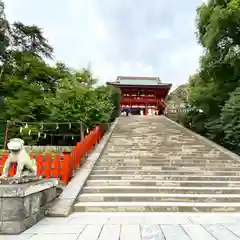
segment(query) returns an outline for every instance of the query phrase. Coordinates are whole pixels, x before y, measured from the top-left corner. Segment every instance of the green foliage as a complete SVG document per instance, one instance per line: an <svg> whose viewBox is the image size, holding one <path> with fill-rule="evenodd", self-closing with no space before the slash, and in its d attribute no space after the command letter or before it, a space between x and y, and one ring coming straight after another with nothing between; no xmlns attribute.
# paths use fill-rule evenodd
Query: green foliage
<svg viewBox="0 0 240 240"><path fill-rule="evenodd" d="M44 100L45 96L43 93L43 91L39 85L34 83L29 84L25 83L22 84L20 89L19 89L15 92L13 92L11 97L6 97L5 100L5 119L11 120L14 121L41 121L45 119L46 119L48 113L45 105L44 104Z"/></svg>
<svg viewBox="0 0 240 240"><path fill-rule="evenodd" d="M28 52L40 57L41 56L43 56L51 59L52 57L53 52L53 48L49 45L47 40L43 37L43 33L41 29L37 26L35 25L27 26L20 22L16 22L12 24L11 32L12 42L12 46L16 49L21 52Z"/></svg>
<svg viewBox="0 0 240 240"><path fill-rule="evenodd" d="M5 7L3 2L1 0L0 3L0 60L3 61L5 57L5 53L7 48L9 45L9 41L10 41L8 33L9 31L9 25L7 20L6 19L5 13L4 11Z"/></svg>
<svg viewBox="0 0 240 240"><path fill-rule="evenodd" d="M175 90L170 93L167 99L167 101L175 102L176 103L180 102L182 103L186 103L187 101L188 96L187 95L187 86L189 85L185 84L181 84L183 85L178 86Z"/></svg>
<svg viewBox="0 0 240 240"><path fill-rule="evenodd" d="M232 92L229 99L225 104L222 110L220 120L221 126L223 130L226 143L228 144L232 147L239 148L240 146L240 87L239 87L234 91Z"/></svg>
<svg viewBox="0 0 240 240"><path fill-rule="evenodd" d="M50 120L54 122L59 121L82 121L87 124L87 126L91 127L110 120L111 113L113 107L110 98L110 92L106 91L106 87L102 87L94 88L87 86L85 86L85 82L79 82L79 79L74 78L66 79L62 79L56 92L54 97L45 98L45 105L50 113Z"/></svg>
<svg viewBox="0 0 240 240"><path fill-rule="evenodd" d="M194 130L225 146L238 147L239 142L238 133L239 133L238 126L239 103L240 57L240 0L210 0L207 4L205 3L197 9L197 34L199 42L205 50L205 54L200 58L200 68L197 74L190 76L188 90L189 102L193 109L197 109L197 111L188 111L184 118L185 124ZM200 108L203 112L198 112Z"/></svg>
<svg viewBox="0 0 240 240"><path fill-rule="evenodd" d="M88 126L89 129L101 123L107 123L118 115L120 95L117 90L106 86L96 87L97 79L93 77L92 72L87 69L75 70L61 62L57 62L54 66L50 66L45 59L53 59L53 49L44 36L43 30L35 25L26 25L20 22L9 24L4 12L4 5L2 0L0 0L0 122L4 123L0 127L0 145L4 134L5 122L10 119L9 130L9 137L23 136L24 140L28 143L36 143L41 141L33 137L41 131L41 122L76 122L77 124L69 128L68 124L60 129L66 133L80 135L80 130L79 121L84 122L85 130ZM30 122L38 122L38 124L32 124L20 133L21 122ZM45 133L52 134L59 133L60 130L56 130L54 123L51 128L45 129Z"/></svg>
<svg viewBox="0 0 240 240"><path fill-rule="evenodd" d="M2 121L0 121L0 149L4 144L4 137L5 123Z"/></svg>
<svg viewBox="0 0 240 240"><path fill-rule="evenodd" d="M168 117L174 121L181 123L184 121L185 111L184 113L186 103L187 105L188 99L188 94L187 90L188 84L183 84L179 86L173 91L168 95L166 103L167 105L167 113Z"/></svg>
<svg viewBox="0 0 240 240"><path fill-rule="evenodd" d="M111 121L112 121L117 117L119 116L120 112L120 103L121 93L120 89L113 86L108 86L107 90L110 92L111 96L111 101L113 105L113 109L111 117Z"/></svg>

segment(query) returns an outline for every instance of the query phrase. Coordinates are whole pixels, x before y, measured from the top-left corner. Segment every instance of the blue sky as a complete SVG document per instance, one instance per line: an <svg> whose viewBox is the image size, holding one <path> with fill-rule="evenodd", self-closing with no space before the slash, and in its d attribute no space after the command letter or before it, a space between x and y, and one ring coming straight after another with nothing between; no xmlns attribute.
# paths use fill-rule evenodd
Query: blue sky
<svg viewBox="0 0 240 240"><path fill-rule="evenodd" d="M146 76L159 76L163 82L168 82L172 83L176 86L187 81L189 76L194 73L198 67L199 61L199 57L203 51L197 43L195 33L196 29L195 25L196 9L204 0L83 0L5 0L7 16L10 22L17 21L21 21L26 24L35 24L44 29L44 32L50 43L54 47L56 60L64 61L67 65L79 69L86 67L90 64L91 68L95 75L99 78L101 83L114 80L117 75Z"/></svg>

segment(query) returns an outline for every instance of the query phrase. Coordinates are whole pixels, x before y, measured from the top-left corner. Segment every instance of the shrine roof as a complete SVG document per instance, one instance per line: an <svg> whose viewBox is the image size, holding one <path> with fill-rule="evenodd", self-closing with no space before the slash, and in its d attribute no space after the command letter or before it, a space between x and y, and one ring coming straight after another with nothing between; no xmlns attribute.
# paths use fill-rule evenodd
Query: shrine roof
<svg viewBox="0 0 240 240"><path fill-rule="evenodd" d="M115 82L108 82L108 84L117 85L130 85L141 86L139 85L146 86L171 86L171 84L162 83L160 79L161 78L155 77L127 77L119 76Z"/></svg>

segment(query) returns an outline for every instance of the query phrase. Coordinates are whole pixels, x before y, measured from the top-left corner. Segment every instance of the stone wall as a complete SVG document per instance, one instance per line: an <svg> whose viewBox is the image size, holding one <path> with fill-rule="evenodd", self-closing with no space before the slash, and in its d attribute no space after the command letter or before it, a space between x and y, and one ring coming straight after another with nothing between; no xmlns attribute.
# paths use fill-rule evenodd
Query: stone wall
<svg viewBox="0 0 240 240"><path fill-rule="evenodd" d="M54 179L44 179L33 182L17 184L0 184L0 213L1 211L0 220L0 234L19 234L38 222L42 218L44 217L45 213L55 199L57 195L57 188L58 180Z"/></svg>

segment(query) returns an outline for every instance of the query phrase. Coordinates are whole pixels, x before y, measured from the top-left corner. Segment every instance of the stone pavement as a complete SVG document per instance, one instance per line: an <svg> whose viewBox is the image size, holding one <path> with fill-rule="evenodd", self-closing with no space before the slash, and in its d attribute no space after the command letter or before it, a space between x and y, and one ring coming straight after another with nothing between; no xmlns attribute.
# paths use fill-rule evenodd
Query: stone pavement
<svg viewBox="0 0 240 240"><path fill-rule="evenodd" d="M155 240L214 240L235 240L240 239L240 213L155 213L142 213L74 213L68 217L64 218L45 218L34 226L18 236L0 236L0 240L23 240L27 239L36 240L43 240L54 239L59 240L63 239L72 240Z"/></svg>

